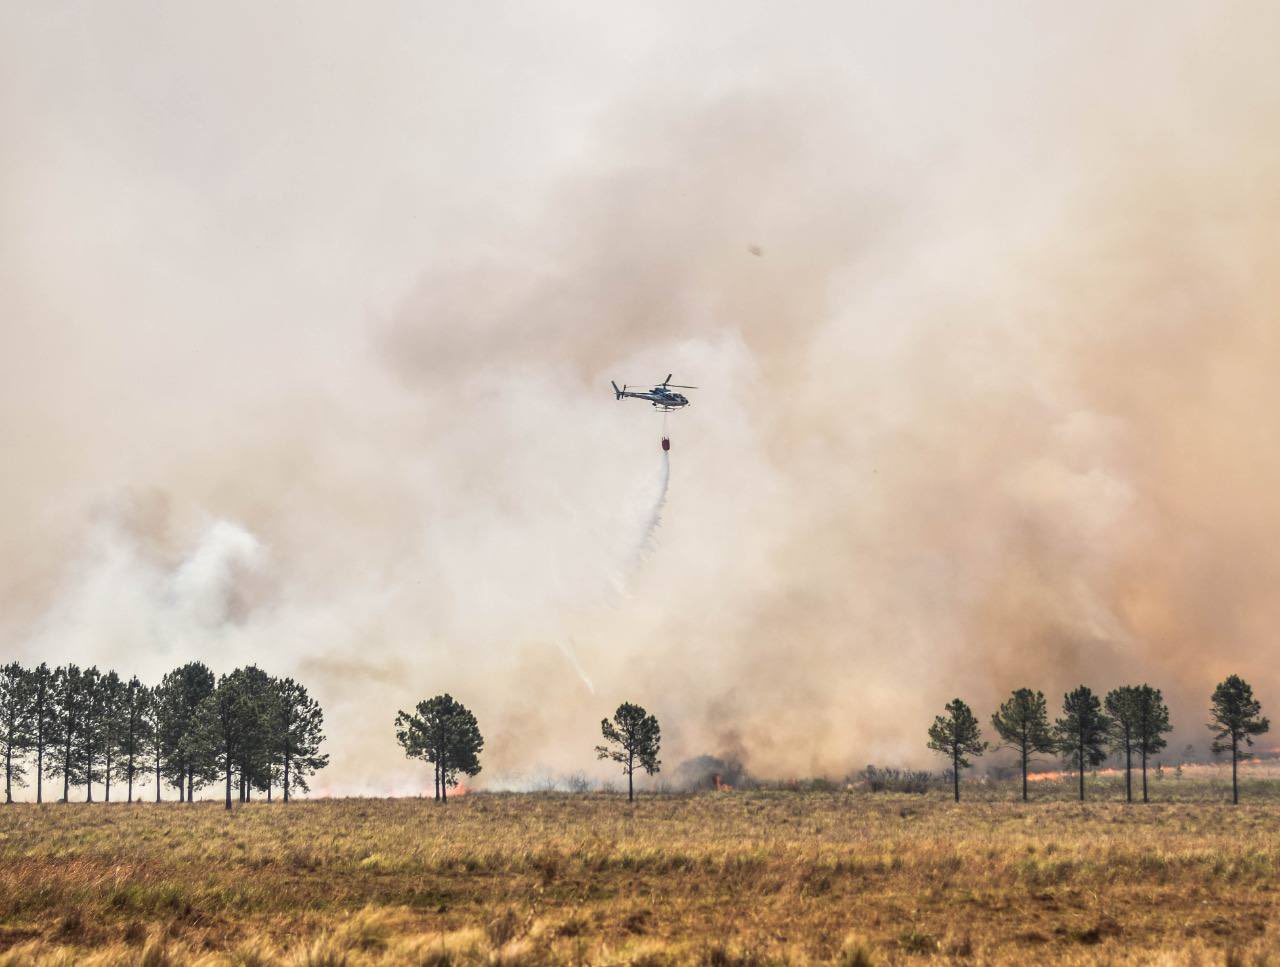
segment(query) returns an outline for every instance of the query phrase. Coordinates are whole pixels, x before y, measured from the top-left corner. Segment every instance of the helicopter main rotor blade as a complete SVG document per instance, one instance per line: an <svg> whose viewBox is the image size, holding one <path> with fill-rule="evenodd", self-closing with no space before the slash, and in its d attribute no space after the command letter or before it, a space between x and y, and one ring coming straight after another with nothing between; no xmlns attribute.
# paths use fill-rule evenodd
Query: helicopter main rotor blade
<svg viewBox="0 0 1280 967"><path fill-rule="evenodd" d="M680 388L695 389L699 387L694 386L690 386L681 384L663 384L671 388Z"/></svg>

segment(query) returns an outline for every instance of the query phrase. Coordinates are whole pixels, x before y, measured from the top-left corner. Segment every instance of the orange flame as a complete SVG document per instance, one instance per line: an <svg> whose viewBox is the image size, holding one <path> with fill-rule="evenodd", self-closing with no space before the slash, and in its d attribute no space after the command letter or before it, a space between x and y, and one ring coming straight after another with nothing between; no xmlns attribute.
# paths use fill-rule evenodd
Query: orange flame
<svg viewBox="0 0 1280 967"><path fill-rule="evenodd" d="M1069 778L1076 778L1076 772L1059 771L1045 771L1041 772L1030 773L1026 776L1029 782L1048 781L1057 781ZM1123 770L1108 767L1088 774L1102 777L1123 775Z"/></svg>

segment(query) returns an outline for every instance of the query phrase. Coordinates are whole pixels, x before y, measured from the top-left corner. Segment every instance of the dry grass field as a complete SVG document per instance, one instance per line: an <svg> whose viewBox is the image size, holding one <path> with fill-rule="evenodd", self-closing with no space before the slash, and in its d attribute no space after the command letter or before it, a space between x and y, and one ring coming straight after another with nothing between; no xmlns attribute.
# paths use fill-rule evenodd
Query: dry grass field
<svg viewBox="0 0 1280 967"><path fill-rule="evenodd" d="M1073 804L1066 784L1039 783L1032 804L1011 801L1012 787L972 787L973 799L956 806L943 796L778 790L645 798L632 807L613 795L468 795L441 807L425 800L342 800L248 805L227 816L217 803L146 805L16 805L0 808L0 965L80 963L121 964L402 964L926 963L1280 963L1280 922L1280 803L1272 783L1252 780L1241 807L1224 805L1219 781L1166 779L1155 787L1163 802L1129 806L1115 800ZM1099 796L1115 797L1118 783L1104 778L1092 787Z"/></svg>

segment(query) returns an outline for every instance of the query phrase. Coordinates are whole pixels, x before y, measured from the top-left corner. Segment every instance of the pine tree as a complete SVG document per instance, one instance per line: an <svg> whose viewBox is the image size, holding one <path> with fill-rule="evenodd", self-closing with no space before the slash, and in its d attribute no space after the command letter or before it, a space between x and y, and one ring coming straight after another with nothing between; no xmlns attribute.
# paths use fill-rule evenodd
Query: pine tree
<svg viewBox="0 0 1280 967"><path fill-rule="evenodd" d="M1028 800L1028 772L1032 755L1054 752L1057 747L1048 719L1046 701L1043 693L1026 688L1018 688L992 717L992 725L1002 740L1005 747L1018 750L1022 776L1022 801Z"/></svg>
<svg viewBox="0 0 1280 967"><path fill-rule="evenodd" d="M961 769L972 766L967 756L980 756L986 751L987 743L982 740L978 721L967 704L957 697L945 705L946 715L937 716L929 731L928 748L948 756L952 763L953 789L955 802L960 802L959 782Z"/></svg>
<svg viewBox="0 0 1280 967"><path fill-rule="evenodd" d="M475 776L480 770L479 755L485 745L475 717L467 708L446 693L419 703L414 715L401 710L396 717L396 736L409 758L418 758L434 763L436 800L447 803L448 789L458 784L460 774Z"/></svg>
<svg viewBox="0 0 1280 967"><path fill-rule="evenodd" d="M1238 762L1253 756L1245 747L1253 745L1253 736L1269 732L1269 720L1261 715L1261 704L1254 698L1251 686L1234 673L1218 685L1211 698L1211 721L1207 727L1216 734L1212 747L1215 755L1230 751L1232 767L1232 802L1238 804Z"/></svg>
<svg viewBox="0 0 1280 967"><path fill-rule="evenodd" d="M1134 739L1140 759L1142 782L1142 802L1148 802L1147 766L1148 757L1157 753L1166 747L1167 743L1163 736L1172 730L1169 718L1169 711L1163 700L1161 692L1149 685L1144 684L1135 688L1134 697L1135 712Z"/></svg>
<svg viewBox="0 0 1280 967"><path fill-rule="evenodd" d="M233 678L243 698L239 706L241 721L237 723L241 737L237 754L236 769L240 779L240 801L247 802L251 800L253 789L269 789L271 778L271 729L274 719L275 687L273 679L255 665L235 670L229 678Z"/></svg>
<svg viewBox="0 0 1280 967"><path fill-rule="evenodd" d="M628 781L628 802L634 801L634 773L637 765L650 775L657 774L661 764L657 757L659 753L661 736L658 720L642 707L629 703L624 703L617 708L612 722L607 718L602 720L601 731L606 743L595 748L598 759L608 759L621 764Z"/></svg>
<svg viewBox="0 0 1280 967"><path fill-rule="evenodd" d="M113 669L102 675L99 685L101 710L101 752L103 763L102 774L104 785L104 801L111 802L111 781L118 767L118 759L123 741L122 737L125 727L127 686Z"/></svg>
<svg viewBox="0 0 1280 967"><path fill-rule="evenodd" d="M318 702L309 696L305 687L291 678L275 681L275 693L273 735L283 768L282 779L284 801L288 803L292 790L309 791L307 777L328 765L328 755L319 752L320 745L324 742L322 710Z"/></svg>
<svg viewBox="0 0 1280 967"><path fill-rule="evenodd" d="M1136 732L1138 712L1137 703L1137 688L1133 686L1121 686L1107 693L1104 702L1104 707L1110 723L1109 740L1113 751L1124 756L1126 798L1126 802L1132 802L1132 759L1136 746Z"/></svg>
<svg viewBox="0 0 1280 967"><path fill-rule="evenodd" d="M150 760L149 767L154 777L155 791L155 802L161 802L163 785L162 772L164 752L164 745L162 738L166 724L162 702L163 694L159 686L148 688L143 714L145 726L143 733L145 741L144 753Z"/></svg>
<svg viewBox="0 0 1280 967"><path fill-rule="evenodd" d="M36 803L43 802L43 779L46 749L55 733L56 713L53 697L54 687L54 672L43 662L29 672L32 732L31 748L35 755Z"/></svg>
<svg viewBox="0 0 1280 967"><path fill-rule="evenodd" d="M105 695L102 683L102 674L95 665L84 671L82 679L83 700L80 727L77 732L78 743L75 749L74 768L75 780L85 786L85 802L93 803L93 783L101 780L101 770L98 764L104 742Z"/></svg>
<svg viewBox="0 0 1280 967"><path fill-rule="evenodd" d="M1086 686L1082 685L1064 696L1064 716L1055 721L1055 728L1061 753L1069 768L1078 771L1079 798L1082 802L1085 797L1085 786L1084 777L1086 769L1099 765L1106 760L1106 745L1110 724L1103 712L1098 697Z"/></svg>
<svg viewBox="0 0 1280 967"><path fill-rule="evenodd" d="M5 776L5 803L13 803L13 785L25 785L25 770L23 759L32 742L32 710L30 674L15 661L0 667L0 755L3 759Z"/></svg>
<svg viewBox="0 0 1280 967"><path fill-rule="evenodd" d="M160 738L163 761L162 771L167 779L178 788L180 801L192 801L197 779L203 780L207 777L197 769L197 763L190 753L197 743L194 731L196 714L203 702L215 689L215 677L210 669L201 662L190 662L166 674L159 685L158 692L160 723Z"/></svg>
<svg viewBox="0 0 1280 967"><path fill-rule="evenodd" d="M119 718L119 756L115 769L115 776L127 784L127 801L132 804L135 781L144 771L143 762L152 741L150 713L151 692L135 675L123 687Z"/></svg>
<svg viewBox="0 0 1280 967"><path fill-rule="evenodd" d="M238 669L219 678L213 692L203 700L197 711L186 744L186 754L190 762L207 761L223 776L225 785L225 807L229 812L232 808L233 773L243 766L247 750L255 741L254 730L260 727L260 710L257 706L254 685L244 669ZM241 783L246 777L240 773Z"/></svg>
<svg viewBox="0 0 1280 967"><path fill-rule="evenodd" d="M49 757L51 775L63 779L62 802L68 802L71 783L79 773L77 763L81 748L80 734L86 701L85 674L77 665L70 664L56 669L52 681L51 695L53 712Z"/></svg>

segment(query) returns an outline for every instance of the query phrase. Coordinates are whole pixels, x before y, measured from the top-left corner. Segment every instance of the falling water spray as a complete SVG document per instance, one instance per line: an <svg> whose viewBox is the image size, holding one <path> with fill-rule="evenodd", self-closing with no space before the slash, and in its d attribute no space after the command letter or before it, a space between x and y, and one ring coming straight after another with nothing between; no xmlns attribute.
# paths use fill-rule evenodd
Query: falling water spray
<svg viewBox="0 0 1280 967"><path fill-rule="evenodd" d="M663 510L667 496L670 474L670 454L669 449L664 447L661 452L661 462L658 474L656 490L654 501L646 522L639 550L641 556L650 552L653 548L656 532L661 523Z"/></svg>

